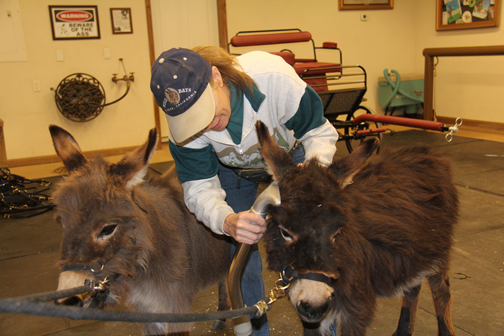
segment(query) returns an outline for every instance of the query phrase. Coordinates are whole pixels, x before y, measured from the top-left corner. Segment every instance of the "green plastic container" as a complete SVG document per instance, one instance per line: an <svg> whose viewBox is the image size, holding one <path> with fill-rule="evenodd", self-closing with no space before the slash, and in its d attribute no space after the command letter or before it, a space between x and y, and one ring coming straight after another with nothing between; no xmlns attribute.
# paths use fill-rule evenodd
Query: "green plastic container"
<svg viewBox="0 0 504 336"><path fill-rule="evenodd" d="M404 91L407 94L420 99L422 103L424 99L424 80L423 75L401 75L400 90ZM419 104L419 102L406 97L398 92L389 104L389 107L406 107L406 114L407 113L416 113L416 108L407 107L409 105L414 105ZM393 91L393 87L387 82L384 76L379 77L378 87L379 91L379 103L383 108L383 105L389 98ZM394 84L396 83L396 79L395 75L391 75L390 78Z"/></svg>

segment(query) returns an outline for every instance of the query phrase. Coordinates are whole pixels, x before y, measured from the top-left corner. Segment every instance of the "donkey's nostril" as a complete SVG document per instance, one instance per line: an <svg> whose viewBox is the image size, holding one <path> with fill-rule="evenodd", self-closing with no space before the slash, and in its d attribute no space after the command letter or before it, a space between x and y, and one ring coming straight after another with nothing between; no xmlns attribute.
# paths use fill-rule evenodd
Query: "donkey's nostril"
<svg viewBox="0 0 504 336"><path fill-rule="evenodd" d="M64 299L56 300L53 302L57 305L76 306L81 307L83 306L83 302L79 297L75 296L72 297Z"/></svg>
<svg viewBox="0 0 504 336"><path fill-rule="evenodd" d="M304 301L300 301L297 308L298 313L304 316L309 317L310 317L311 305L308 303Z"/></svg>
<svg viewBox="0 0 504 336"><path fill-rule="evenodd" d="M328 310L330 302L330 299L320 306L314 306L309 303L301 300L298 304L297 309L298 314L302 317L302 319L308 322L319 322L324 317Z"/></svg>

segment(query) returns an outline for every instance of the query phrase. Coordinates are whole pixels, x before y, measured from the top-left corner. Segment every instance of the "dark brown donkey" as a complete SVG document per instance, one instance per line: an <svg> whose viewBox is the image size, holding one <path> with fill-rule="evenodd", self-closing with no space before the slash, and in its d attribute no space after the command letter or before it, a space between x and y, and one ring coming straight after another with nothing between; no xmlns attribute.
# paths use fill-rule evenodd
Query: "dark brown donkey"
<svg viewBox="0 0 504 336"><path fill-rule="evenodd" d="M451 299L448 272L454 225L458 216L458 200L457 191L452 181L449 162L425 146L405 147L380 153L371 158L371 154L379 145L378 139L367 140L351 154L328 167L320 166L315 159L302 166L295 165L289 155L276 145L264 124L258 121L257 128L262 154L280 189L281 205L270 209L270 219L265 236L269 267L273 271L284 271L291 282L288 293L291 301L304 322L306 335L323 335L336 320L342 336L364 335L374 316L377 297L402 297L402 306L396 336L412 335L422 278L426 277L432 291L440 335L455 335L451 317Z"/></svg>
<svg viewBox="0 0 504 336"><path fill-rule="evenodd" d="M150 130L147 142L116 164L109 164L101 157L96 157L88 161L83 155L75 139L65 130L57 126L49 126L56 151L68 170L68 175L56 187L53 198L57 208L56 218L63 230L60 264L63 270L60 276L58 289L82 286L85 279L108 278L111 282L107 295L98 306L112 305L121 301L133 311L157 313L190 313L192 299L199 291L208 286L225 280L230 265L229 244L221 237L215 236L187 210L183 200L183 192L174 171L169 171L156 181L144 181L149 162L155 150L156 140L156 129ZM142 325L144 334L155 334L186 335L191 325L178 323L170 324L152 323ZM93 306L100 298L84 298L83 306ZM225 291L220 304L220 309L226 309Z"/></svg>

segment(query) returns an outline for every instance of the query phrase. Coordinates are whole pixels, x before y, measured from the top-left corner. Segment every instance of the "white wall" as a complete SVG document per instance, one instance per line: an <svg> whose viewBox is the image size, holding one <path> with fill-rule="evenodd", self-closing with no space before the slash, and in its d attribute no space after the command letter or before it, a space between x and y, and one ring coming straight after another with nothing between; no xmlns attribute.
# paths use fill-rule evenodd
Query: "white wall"
<svg viewBox="0 0 504 336"><path fill-rule="evenodd" d="M383 70L387 68L396 70L402 73L410 73L415 71L415 59L414 50L418 33L413 23L415 21L414 0L395 0L394 10L374 10L362 11L348 10L340 11L336 0L315 0L309 1L299 0L281 1L259 0L227 0L228 31L229 39L239 31L290 28L298 28L310 32L317 46L321 46L323 42L329 41L336 42L343 53L343 61L345 65L360 65L364 67L368 75L368 92L365 97L369 100L363 104L369 107L377 113L383 113L378 104L378 77L383 76ZM360 21L361 14L367 14L368 21ZM320 61L326 60L323 54L317 54Z"/></svg>
<svg viewBox="0 0 504 336"><path fill-rule="evenodd" d="M149 88L150 76L150 65L145 2L136 0L103 0L99 1L79 0L67 0L58 2L47 0L19 0L27 57L27 61L9 62L0 62L0 117L4 122L4 128L7 156L8 160L44 156L55 154L48 130L49 124L56 124L66 129L75 136L83 150L94 150L135 146L145 142L150 128L154 127L154 111L152 95ZM127 72L135 72L135 80L128 95L116 104L106 107L96 119L83 123L70 121L61 115L56 106L53 92L49 88L56 88L60 81L68 75L78 72L87 73L97 78L104 87L108 103L118 98L125 92L125 82L114 84L111 80L113 73L118 73L121 78L124 73L118 58L123 58ZM48 5L97 5L101 36L102 39L53 41ZM133 21L133 34L113 35L110 20L110 7L130 7ZM64 62L56 62L56 50L63 50ZM32 80L40 80L41 92L34 92ZM104 59L104 48L110 48L111 59Z"/></svg>

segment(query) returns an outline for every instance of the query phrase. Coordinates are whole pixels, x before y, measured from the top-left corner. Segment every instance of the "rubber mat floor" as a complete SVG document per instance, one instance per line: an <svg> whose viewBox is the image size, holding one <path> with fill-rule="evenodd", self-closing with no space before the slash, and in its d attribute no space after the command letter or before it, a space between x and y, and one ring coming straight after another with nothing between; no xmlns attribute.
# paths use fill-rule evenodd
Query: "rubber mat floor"
<svg viewBox="0 0 504 336"><path fill-rule="evenodd" d="M423 131L411 130L397 133L393 136L385 135L382 142L384 146L398 146L419 143L428 144L452 159L455 178L461 201L461 213L455 236L455 245L451 264L450 279L453 298L453 319L457 335L495 336L504 334L504 143L455 136L451 143L447 143L442 134ZM61 237L61 230L53 220L53 211L25 219L0 219L0 298L9 298L56 290L59 270L56 265ZM141 335L140 326L134 323L89 321L15 314L0 314L0 335L52 335L57 336L84 335ZM301 323L287 299L281 299L274 304L268 315L272 335L302 335ZM368 335L392 335L397 325L400 308L400 299L379 300L375 321L368 331ZM437 323L429 287L424 283L421 295L415 331L414 335L437 335ZM210 288L198 296L192 305L195 312L216 311L216 288ZM193 327L193 335L234 335L231 322L227 321L223 330L215 331L210 330L212 322L196 322ZM263 269L267 292L273 285L278 275ZM163 173L173 162L152 164L150 174ZM347 154L344 144L339 142L335 160ZM59 176L47 179L57 183ZM263 257L265 257L264 248L260 243Z"/></svg>

